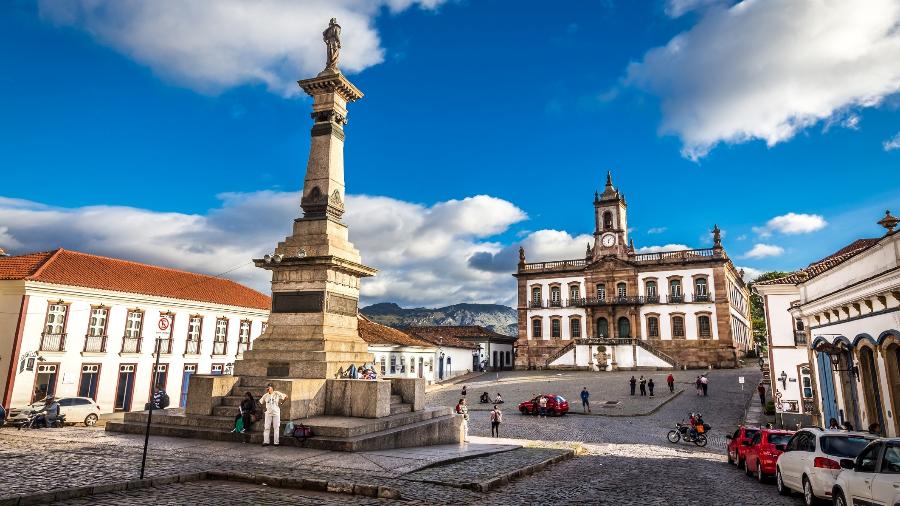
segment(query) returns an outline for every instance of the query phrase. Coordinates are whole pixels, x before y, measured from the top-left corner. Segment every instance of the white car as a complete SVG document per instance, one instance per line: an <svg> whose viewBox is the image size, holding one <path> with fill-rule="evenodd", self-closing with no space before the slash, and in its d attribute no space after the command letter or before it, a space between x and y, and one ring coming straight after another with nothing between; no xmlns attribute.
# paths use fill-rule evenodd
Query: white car
<svg viewBox="0 0 900 506"><path fill-rule="evenodd" d="M865 433L804 428L795 433L785 446L784 451L778 458L776 465L776 483L779 494L788 495L793 491L802 491L805 505L812 506L820 499L831 499L834 483L841 470L840 459L855 458L876 436Z"/></svg>
<svg viewBox="0 0 900 506"><path fill-rule="evenodd" d="M66 423L83 423L87 426L94 426L98 422L100 413L100 406L92 399L84 397L61 397L56 400L60 406L60 413L66 416ZM43 399L21 408L10 410L9 418L17 417L21 414L42 410L45 404Z"/></svg>
<svg viewBox="0 0 900 506"><path fill-rule="evenodd" d="M843 469L836 480L832 493L835 506L866 505L894 505L900 503L900 438L878 439L870 444L854 459L842 459L840 463Z"/></svg>

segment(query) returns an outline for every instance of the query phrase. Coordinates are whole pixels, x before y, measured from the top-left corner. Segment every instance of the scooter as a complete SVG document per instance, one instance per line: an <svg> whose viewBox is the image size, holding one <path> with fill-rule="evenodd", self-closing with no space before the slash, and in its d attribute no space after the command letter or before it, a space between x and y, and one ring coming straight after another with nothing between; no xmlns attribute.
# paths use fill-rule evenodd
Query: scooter
<svg viewBox="0 0 900 506"><path fill-rule="evenodd" d="M27 413L23 413L23 418L9 421L10 425L15 426L19 431L23 428L29 429L46 427L51 428L62 428L65 424L65 415L61 413L59 414L54 422L47 424L45 420L45 414L41 412L29 412Z"/></svg>

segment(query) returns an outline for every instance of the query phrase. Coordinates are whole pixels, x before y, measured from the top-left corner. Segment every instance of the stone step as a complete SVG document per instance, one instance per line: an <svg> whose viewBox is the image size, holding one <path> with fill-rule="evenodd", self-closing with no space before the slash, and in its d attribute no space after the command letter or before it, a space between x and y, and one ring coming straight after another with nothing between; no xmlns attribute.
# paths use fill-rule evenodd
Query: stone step
<svg viewBox="0 0 900 506"><path fill-rule="evenodd" d="M400 395L392 394L390 397L390 402L392 405L395 404L399 404L403 402L402 398Z"/></svg>
<svg viewBox="0 0 900 506"><path fill-rule="evenodd" d="M452 414L452 408L446 407L428 407L421 411L401 413L375 419L370 419L343 417L319 416L295 421L295 423L300 422L310 427L316 436L346 438L387 430L405 425Z"/></svg>
<svg viewBox="0 0 900 506"><path fill-rule="evenodd" d="M408 404L400 403L392 403L390 406L390 414L392 415L402 413L412 412L412 405Z"/></svg>

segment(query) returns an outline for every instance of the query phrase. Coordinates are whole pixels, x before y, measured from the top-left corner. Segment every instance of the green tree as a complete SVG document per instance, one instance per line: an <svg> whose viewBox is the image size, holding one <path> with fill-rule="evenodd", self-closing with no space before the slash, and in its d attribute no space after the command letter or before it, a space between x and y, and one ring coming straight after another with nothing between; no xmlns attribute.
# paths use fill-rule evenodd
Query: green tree
<svg viewBox="0 0 900 506"><path fill-rule="evenodd" d="M762 297L751 291L750 299L751 311L751 319L753 336L760 349L765 350L767 343L767 331L764 305ZM751 284L763 281L780 278L788 275L791 273L779 271L770 271L760 275L753 280Z"/></svg>

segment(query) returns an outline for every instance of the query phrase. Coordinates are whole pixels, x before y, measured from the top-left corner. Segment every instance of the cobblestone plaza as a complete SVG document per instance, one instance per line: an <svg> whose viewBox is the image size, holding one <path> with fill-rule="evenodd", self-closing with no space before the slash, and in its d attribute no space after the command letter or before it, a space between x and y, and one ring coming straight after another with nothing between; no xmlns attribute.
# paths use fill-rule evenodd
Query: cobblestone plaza
<svg viewBox="0 0 900 506"><path fill-rule="evenodd" d="M758 369L711 371L709 397L696 396L689 379L696 376L692 371L677 373L679 394L658 391L654 399L630 399L627 381L632 372L598 373L516 372L501 376L485 375L467 383L470 399L483 390L501 392L507 400L501 439L490 439L488 411L471 411L471 443L462 447L434 447L348 454L290 447L267 449L253 445L158 437L151 438L147 477L156 478L212 471L246 473L269 477L265 484L210 478L113 491L59 502L71 504L348 504L382 504L398 500L357 493L361 490L389 490L405 502L443 504L531 504L553 502L608 504L801 504L800 497L779 497L771 484L759 484L725 462L724 435L743 418L748 402L754 402ZM21 431L0 427L0 505L14 496L74 487L131 482L138 476L143 438L81 427L36 431ZM548 387L573 399L571 415L543 419L516 413L514 404ZM707 448L667 443L665 433L691 411L700 411L714 428ZM621 400L625 406L619 416L583 416L575 400L582 386L588 386L595 401ZM455 402L461 385L448 385L428 393L429 403ZM328 488L278 486L284 478L328 481ZM624 415L624 411L636 405L650 414ZM664 386L664 373L652 373L659 381ZM746 378L743 391L737 377Z"/></svg>

